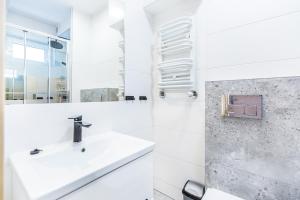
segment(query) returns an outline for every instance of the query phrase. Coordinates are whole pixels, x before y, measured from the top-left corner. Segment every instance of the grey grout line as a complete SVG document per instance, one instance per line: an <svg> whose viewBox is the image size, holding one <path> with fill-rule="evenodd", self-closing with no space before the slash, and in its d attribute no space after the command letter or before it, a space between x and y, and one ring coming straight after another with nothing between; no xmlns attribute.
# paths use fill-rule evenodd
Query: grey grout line
<svg viewBox="0 0 300 200"><path fill-rule="evenodd" d="M175 200L173 199L172 198L157 190L154 190L154 200Z"/></svg>
<svg viewBox="0 0 300 200"><path fill-rule="evenodd" d="M229 65L225 65L215 66L207 67L208 71L210 69L227 68L234 68L239 67L244 65L248 65L264 63L275 62L282 62L292 60L299 60L300 58L300 57L295 57L291 58L287 58L268 60L256 61L245 63L235 64Z"/></svg>
<svg viewBox="0 0 300 200"><path fill-rule="evenodd" d="M247 26L255 24L260 23L267 21L273 20L278 18L290 15L299 13L300 11L300 10L296 10L294 11L288 12L286 13L271 17L268 17L263 19L250 22L247 22L249 23L234 26L222 29L218 31L211 32L206 35L211 36L218 34L219 33L220 33L228 31L235 29L241 28Z"/></svg>
<svg viewBox="0 0 300 200"><path fill-rule="evenodd" d="M156 155L163 157L165 157L169 159L177 162L181 162L182 164L182 162L189 165L193 165L195 167L200 168L204 168L205 170L205 165L206 164L202 165L198 163L196 163L183 159L170 155L166 154L166 153L155 150Z"/></svg>
<svg viewBox="0 0 300 200"><path fill-rule="evenodd" d="M165 184L166 184L180 191L182 190L182 188L175 185L176 184L170 183L159 177L154 175L154 179L156 179L164 183Z"/></svg>

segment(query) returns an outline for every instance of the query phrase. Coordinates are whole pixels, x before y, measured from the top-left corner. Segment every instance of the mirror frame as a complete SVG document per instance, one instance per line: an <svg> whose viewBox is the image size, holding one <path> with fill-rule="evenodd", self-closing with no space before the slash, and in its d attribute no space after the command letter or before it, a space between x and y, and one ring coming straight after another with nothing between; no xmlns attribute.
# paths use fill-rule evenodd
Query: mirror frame
<svg viewBox="0 0 300 200"><path fill-rule="evenodd" d="M4 184L3 186L4 172L3 174L4 169L3 165L4 161L4 155L3 157L4 147L4 79L3 75L4 63L4 43L5 25L6 5L5 7L6 1L4 0L0 0L0 50L0 89L1 87L0 96L0 199L4 199L4 194L3 190Z"/></svg>

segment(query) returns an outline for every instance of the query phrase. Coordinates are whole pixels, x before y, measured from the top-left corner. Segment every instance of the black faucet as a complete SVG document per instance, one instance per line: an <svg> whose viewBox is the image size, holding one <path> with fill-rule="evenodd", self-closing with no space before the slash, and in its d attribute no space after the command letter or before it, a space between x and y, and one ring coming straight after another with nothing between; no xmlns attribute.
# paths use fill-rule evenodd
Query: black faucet
<svg viewBox="0 0 300 200"><path fill-rule="evenodd" d="M82 115L78 115L80 116L76 116L68 118L69 119L73 119L74 121L74 129L73 142L78 143L82 141L82 127L88 128L93 125L89 123L82 122Z"/></svg>

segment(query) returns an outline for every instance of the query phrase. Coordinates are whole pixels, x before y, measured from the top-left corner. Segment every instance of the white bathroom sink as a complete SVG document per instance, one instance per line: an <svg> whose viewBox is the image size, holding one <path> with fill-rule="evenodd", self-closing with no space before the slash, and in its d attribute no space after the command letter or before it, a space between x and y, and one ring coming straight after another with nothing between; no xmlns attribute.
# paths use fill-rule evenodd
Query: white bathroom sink
<svg viewBox="0 0 300 200"><path fill-rule="evenodd" d="M36 155L30 155L28 151L14 154L10 159L14 172L19 180L26 193L28 199L35 200L51 200L59 198L108 173L146 154L153 151L154 143L139 139L115 132L107 132L107 133L83 138L82 142L77 144L69 142L51 145L41 148L43 151Z"/></svg>

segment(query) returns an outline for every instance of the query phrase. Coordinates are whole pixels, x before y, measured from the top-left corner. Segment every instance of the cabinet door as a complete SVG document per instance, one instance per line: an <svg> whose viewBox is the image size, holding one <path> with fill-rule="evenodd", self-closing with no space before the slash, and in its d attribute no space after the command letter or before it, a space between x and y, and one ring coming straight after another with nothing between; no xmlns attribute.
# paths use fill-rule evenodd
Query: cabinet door
<svg viewBox="0 0 300 200"><path fill-rule="evenodd" d="M149 154L132 162L110 173L87 185L82 188L77 190L70 194L59 199L63 200L127 200L151 200L153 196L153 159L151 154Z"/></svg>

